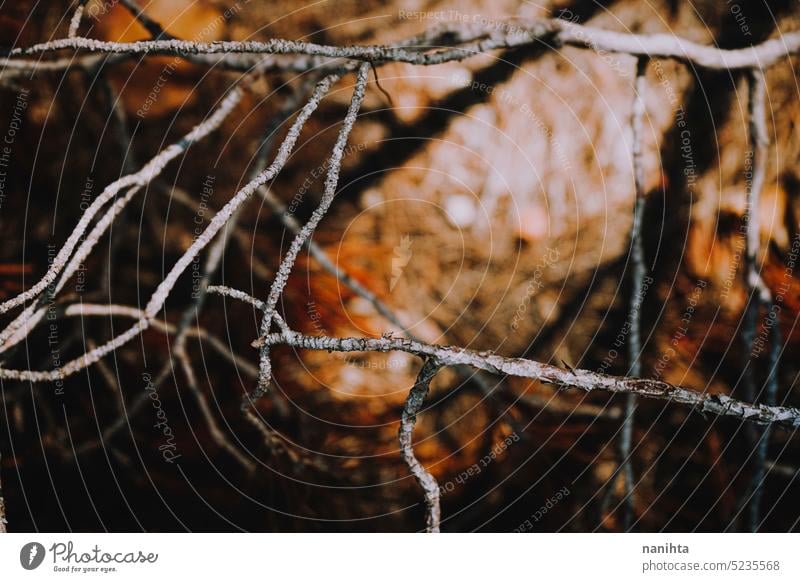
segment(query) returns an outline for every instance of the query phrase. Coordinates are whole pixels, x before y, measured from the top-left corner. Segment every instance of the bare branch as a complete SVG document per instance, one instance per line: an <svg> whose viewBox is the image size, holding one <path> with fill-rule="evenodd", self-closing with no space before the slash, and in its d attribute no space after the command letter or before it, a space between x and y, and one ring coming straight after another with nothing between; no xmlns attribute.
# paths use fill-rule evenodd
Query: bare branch
<svg viewBox="0 0 800 582"><path fill-rule="evenodd" d="M340 47L282 39L262 41L222 41L210 43L193 42L176 39L156 40L120 43L84 38L59 39L25 48L16 48L9 52L11 56L33 55L67 49L81 49L99 53L153 55L171 54L184 56L200 54L225 55L237 54L300 55L338 59L352 59L373 62L403 62L420 65L431 65L466 58L476 53L503 48L509 48L545 42L551 46L571 45L599 51L620 53L651 58L670 58L702 68L722 70L767 68L800 50L800 32L791 32L754 46L730 50L702 45L668 34L629 34L599 29L557 19L543 20L511 19L502 26L495 24L483 26L483 39L466 43L462 46L429 52L412 51L400 46L374 45Z"/></svg>
<svg viewBox="0 0 800 582"><path fill-rule="evenodd" d="M5 505L2 486L2 454L0 451L0 534L7 533L7 523Z"/></svg>
<svg viewBox="0 0 800 582"><path fill-rule="evenodd" d="M154 39L158 39L169 40L175 38L165 31L162 26L147 15L135 0L118 0L128 11L147 31Z"/></svg>
<svg viewBox="0 0 800 582"><path fill-rule="evenodd" d="M79 3L75 10L71 19L68 31L68 37L72 38L76 37L81 23L85 8L88 0L79 0Z"/></svg>
<svg viewBox="0 0 800 582"><path fill-rule="evenodd" d="M800 427L800 409L743 402L722 394L707 394L653 379L619 377L581 369L562 369L552 365L526 359L500 356L490 352L479 352L461 348L428 344L407 339L308 336L293 332L289 334L271 334L254 342L254 346L283 344L302 349L348 352L379 352L400 351L423 357L435 357L442 366L466 365L492 373L528 378L569 388L575 388L588 392L599 390L622 394L634 393L642 397L657 399L690 406L699 413L706 413L759 423L794 428Z"/></svg>
<svg viewBox="0 0 800 582"><path fill-rule="evenodd" d="M414 454L412 440L414 428L417 416L429 391L430 383L441 367L434 357L426 359L414 385L411 389L405 403L402 413L398 437L402 457L423 490L425 498L427 531L431 533L439 533L441 512L440 507L440 493L439 486L435 478L422 465Z"/></svg>
<svg viewBox="0 0 800 582"><path fill-rule="evenodd" d="M72 233L52 262L48 270L39 282L26 291L0 304L0 315L40 295L55 279L64 267L67 260L93 218L101 208L119 192L126 188L144 186L156 177L169 162L185 151L193 143L203 138L216 129L241 100L242 90L235 87L222 101L213 114L196 126L179 141L166 148L151 160L136 173L127 175L107 186L85 211Z"/></svg>
<svg viewBox="0 0 800 582"><path fill-rule="evenodd" d="M54 299L71 277L80 267L103 235L134 195L142 188L136 186L129 189L123 197L116 200L83 240L75 253L66 266L62 275L53 288L47 290L48 297L42 297L40 301L33 303L24 309L0 334L0 353L6 351L27 337L40 322L46 313L46 309L38 308L43 304Z"/></svg>
<svg viewBox="0 0 800 582"><path fill-rule="evenodd" d="M309 100L301 110L288 132L272 164L236 193L232 199L213 217L208 226L177 262L153 294L144 311L151 317L160 310L179 277L192 261L195 256L205 247L228 221L233 214L252 194L258 187L274 178L286 163L305 123L318 106L323 97L340 77L340 72L326 77L319 82Z"/></svg>
<svg viewBox="0 0 800 582"><path fill-rule="evenodd" d="M761 390L756 392L756 376L752 359L760 313L762 308L771 316L775 314L772 310L774 302L771 292L762 278L758 262L760 251L760 196L765 182L767 150L769 143L766 122L766 84L762 69L755 68L748 71L748 87L749 142L752 153L752 164L751 177L747 184L747 196L745 212L746 228L744 268L744 280L748 298L743 319L741 337L746 357L742 378L745 398L750 401L760 400L764 391L763 399L766 404L774 404L777 396L777 371L781 340L780 324L777 320L772 322L767 379ZM760 520L760 508L763 495L763 482L766 475L766 460L770 435L768 425L760 433L753 427L747 427L747 434L752 451L753 472L750 483L740 504L742 509L748 502L747 529L752 532L757 531Z"/></svg>
<svg viewBox="0 0 800 582"><path fill-rule="evenodd" d="M628 316L629 332L627 340L629 371L630 375L637 377L641 376L641 311L644 300L645 286L645 278L648 270L645 262L643 238L642 234L646 197L644 182L643 150L642 143L643 120L646 112L645 100L647 59L640 57L637 61L631 124L632 132L632 157L634 170L635 196L633 224L631 234L631 256L633 264L631 283L631 293ZM635 417L636 393L631 393L626 396L625 414L618 442L619 467L608 483L607 495L611 493L618 474L623 476L623 530L628 530L633 519L634 505L633 500L634 476L633 467L630 459Z"/></svg>
<svg viewBox="0 0 800 582"><path fill-rule="evenodd" d="M369 69L369 64L362 64L358 70L356 84L350 104L331 154L322 197L318 206L300 232L295 236L280 265L269 291L261 327L261 335L265 335L269 332L278 299L286 284L291 270L304 243L312 234L332 203L338 186L339 173L344 150L365 95ZM265 344L260 353L259 364L260 374L255 398L264 393L270 380L271 366L269 359L269 348Z"/></svg>
<svg viewBox="0 0 800 582"><path fill-rule="evenodd" d="M262 312L266 312L266 304L262 301L242 291L223 285L212 285L207 287L207 292L210 294L217 294L235 299L251 305L258 310ZM281 317L276 314L276 318Z"/></svg>
<svg viewBox="0 0 800 582"><path fill-rule="evenodd" d="M80 246L67 265L63 274L54 289L48 289L51 301L80 267L104 234L137 192L141 191L142 185L138 184L129 188L127 192L122 198L118 198L84 238ZM0 334L0 352L5 351L26 337L41 319L42 311L37 319L32 319L38 305L32 304L14 319ZM238 103L242 95L241 90L235 89L220 105L215 112L206 121L205 134L197 133L193 139L198 140L217 128ZM189 132L178 144L182 149L174 154L173 158L188 147L188 141L193 132ZM57 256L43 280L47 279L52 273L57 276ZM98 198L102 197L110 189L111 195L117 195L113 188L116 183L109 186ZM99 209L106 202L96 200ZM93 209L94 204L86 210L84 216ZM81 226L80 222L73 234L79 231ZM172 158L163 162L162 169ZM116 114L119 108L113 107ZM171 149L167 148L162 154ZM123 123L121 119L117 123Z"/></svg>
<svg viewBox="0 0 800 582"><path fill-rule="evenodd" d="M374 293L349 274L345 269L340 268L332 261L328 255L311 237L304 241L304 246L307 251L319 264L322 268L333 276L357 295L371 304L376 312L397 328L404 335L410 339L418 341L423 341L412 332L406 326L392 310ZM287 212L287 208L273 193L268 187L261 187L259 193L263 199L281 221L285 227L295 234L300 232L301 226L294 216ZM475 383L482 393L488 398L496 398L490 382L485 376L483 372L474 373L469 367L459 366L454 369L462 381ZM517 429L515 420L505 411L500 410L508 423ZM529 404L534 401L529 398ZM519 434L525 434L520 429Z"/></svg>
<svg viewBox="0 0 800 582"><path fill-rule="evenodd" d="M189 382L194 381L194 392L209 422L212 434L217 442L236 456L238 452L217 427L202 394L197 386L188 356L185 352L187 337L198 334L192 332L191 324L193 319L198 319L205 302L208 286L220 266L230 236L237 228L237 222L242 206L230 216L224 230L211 247L203 269L203 273L199 285L199 291L190 305L186 307L177 325L169 331L176 336L167 359L163 364L154 381L156 389L168 378L173 366L173 359L182 352L185 362L181 362ZM255 178L264 168L269 151L269 146L276 130L293 114L299 103L296 99L290 99L285 103L280 112L270 123L266 132L267 138L260 149L259 162L256 166L256 170L251 178ZM228 349L215 337L209 335L207 339L213 348L224 355L247 374L254 378L259 374L257 369ZM107 429L103 433L100 444L108 440L124 427L127 419L121 417ZM141 393L131 406L127 417L135 415L149 399L147 393ZM185 204L191 204L188 195L175 193L174 189L170 194ZM280 318L279 325L286 329L285 323ZM246 469L250 470L247 464L237 459ZM198 323L197 332L202 331ZM158 320L152 319L154 326Z"/></svg>
<svg viewBox="0 0 800 582"><path fill-rule="evenodd" d="M274 178L286 163L304 125L334 82L340 78L341 73L335 73L326 77L318 83L312 96L300 112L288 132L272 164L244 187L215 215L201 235L196 238L153 293L144 311L144 317L132 327L105 343L75 359L68 362L61 368L49 371L16 370L0 368L0 378L36 382L44 382L60 380L81 370L130 341L147 328L156 315L160 311L179 277L191 263L194 258L214 237L228 221L237 208L243 204L260 185ZM162 154L173 148L180 148L179 144L168 147ZM150 176L143 169L136 175ZM153 165L155 158L145 168ZM194 139L195 135L194 131L189 134ZM76 232L82 232L83 229L76 228ZM91 205L84 215L92 209ZM197 127L205 127L204 123Z"/></svg>
<svg viewBox="0 0 800 582"><path fill-rule="evenodd" d="M748 77L749 95L748 111L749 117L749 139L752 152L752 177L747 184L747 198L745 211L746 229L744 276L752 318L747 323L742 335L748 355L752 351L755 334L755 320L760 306L771 306L772 296L761 276L757 262L760 248L760 220L759 203L765 180L767 147L769 142L766 128L765 95L766 88L763 71L754 68ZM754 398L754 381L751 377L748 383L748 398Z"/></svg>

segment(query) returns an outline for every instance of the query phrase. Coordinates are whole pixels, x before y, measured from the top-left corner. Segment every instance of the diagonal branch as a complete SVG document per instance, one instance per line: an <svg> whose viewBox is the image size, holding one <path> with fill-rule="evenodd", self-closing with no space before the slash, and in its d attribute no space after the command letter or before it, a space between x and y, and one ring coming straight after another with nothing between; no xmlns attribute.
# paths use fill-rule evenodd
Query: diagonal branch
<svg viewBox="0 0 800 582"><path fill-rule="evenodd" d="M369 64L362 64L358 70L356 83L351 102L329 159L329 167L325 181L323 194L318 207L312 214L308 221L294 238L279 267L265 303L265 313L261 325L261 334L265 335L269 332L278 299L286 284L297 257L305 242L313 233L332 203L338 186L338 180L344 149L355 122L365 95L369 69ZM258 397L265 392L271 376L271 365L269 357L269 348L265 345L260 352L259 364L260 372L258 385L254 398Z"/></svg>
<svg viewBox="0 0 800 582"><path fill-rule="evenodd" d="M207 227L194 241L176 263L151 296L141 319L131 327L103 344L66 363L60 368L49 371L20 370L0 368L0 378L34 382L49 382L63 379L95 363L101 358L124 345L144 331L162 308L178 279L197 255L213 240L216 235L226 224L234 213L252 194L258 187L274 178L286 163L299 137L301 130L333 83L340 78L341 73L334 73L321 80L317 85L311 97L299 113L284 139L272 164L235 194L233 198L214 216Z"/></svg>
<svg viewBox="0 0 800 582"><path fill-rule="evenodd" d="M0 315L36 297L46 290L64 268L72 252L85 233L91 221L104 205L111 200L121 191L127 188L143 187L160 174L168 163L187 150L190 145L206 136L219 127L222 122L241 100L243 94L241 89L235 88L223 99L215 112L195 127L180 140L164 149L137 172L125 176L107 186L86 210L43 277L29 289L13 298L0 303Z"/></svg>
<svg viewBox="0 0 800 582"><path fill-rule="evenodd" d="M233 444L219 425L205 395L201 390L184 345L174 348L174 356L180 364L190 391L196 400L214 442L220 447L227 452L248 472L254 471L256 467L255 463L246 456Z"/></svg>

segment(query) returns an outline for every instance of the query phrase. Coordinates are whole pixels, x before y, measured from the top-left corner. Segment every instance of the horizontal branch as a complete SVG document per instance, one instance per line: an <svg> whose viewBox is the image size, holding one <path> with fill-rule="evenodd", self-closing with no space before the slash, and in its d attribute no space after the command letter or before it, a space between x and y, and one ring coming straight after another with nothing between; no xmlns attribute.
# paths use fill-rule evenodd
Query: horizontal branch
<svg viewBox="0 0 800 582"><path fill-rule="evenodd" d="M300 54L228 53L205 53L201 52L189 54L177 52L173 53L197 65L242 72L263 73L276 71L297 72L314 71L325 74L335 71L342 65L340 60L327 57ZM9 58L0 58L0 74L5 77L28 73L63 71L71 69L80 69L91 70L101 65L117 64L135 56L134 52L116 53L113 59L108 57L108 51L101 51L76 58L72 57L53 60ZM483 26L448 23L443 23L394 44L394 48L413 47L454 46L461 44L474 43L487 35Z"/></svg>
<svg viewBox="0 0 800 582"><path fill-rule="evenodd" d="M787 427L800 428L800 409L795 408L746 403L722 394L707 394L656 380L619 377L581 369L566 370L555 366L526 359L505 357L489 352L479 352L466 349L428 344L402 338L341 338L308 336L293 332L289 334L283 333L271 334L253 342L255 346L283 344L302 349L348 352L378 352L401 351L423 357L432 357L445 366L468 365L491 373L528 378L569 388L575 388L589 392L600 390L616 393L633 393L643 397L659 399L692 406L697 412L732 417L761 424L770 424Z"/></svg>
<svg viewBox="0 0 800 582"><path fill-rule="evenodd" d="M119 43L79 37L60 39L10 51L10 56L34 55L69 49L81 49L97 53L152 55L245 54L280 55L296 55L377 62L403 62L421 65L431 65L466 58L480 52L496 49L517 47L542 42L556 47L566 45L581 47L600 52L613 52L645 57L675 59L701 68L722 70L770 67L786 56L800 52L800 32L791 32L754 46L732 50L703 45L669 34L633 34L600 29L557 19L542 20L509 20L500 25L495 23L476 29L483 38L459 46L431 51L421 51L400 43L393 45L373 45L335 46L283 39L272 39L265 41L222 41L207 43L172 39L150 40L127 43ZM476 27L471 25L470 32L474 35Z"/></svg>

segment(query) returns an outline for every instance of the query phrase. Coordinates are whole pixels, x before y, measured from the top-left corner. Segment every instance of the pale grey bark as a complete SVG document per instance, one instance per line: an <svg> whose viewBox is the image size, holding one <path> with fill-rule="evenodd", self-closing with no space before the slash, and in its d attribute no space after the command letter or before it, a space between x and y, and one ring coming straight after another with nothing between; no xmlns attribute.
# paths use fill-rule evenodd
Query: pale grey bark
<svg viewBox="0 0 800 582"><path fill-rule="evenodd" d="M644 282L648 271L645 261L643 236L644 216L646 199L642 141L643 123L646 111L645 100L647 58L641 57L637 60L631 122L632 134L632 158L634 170L635 195L633 224L631 232L631 253L632 269L630 299L628 314L629 333L627 340L627 350L630 376L641 377L642 342L641 337L641 312L644 302L645 286ZM634 392L626 395L625 414L618 441L619 465L608 485L607 495L611 494L618 475L623 477L623 513L622 522L624 532L629 529L633 519L634 509L633 491L635 479L631 456L637 396Z"/></svg>
<svg viewBox="0 0 800 582"><path fill-rule="evenodd" d="M635 34L605 30L557 19L541 20L511 19L502 26L495 24L483 26L463 26L473 35L481 35L482 38L469 41L460 46L425 52L416 51L397 45L330 46L309 42L280 39L261 41L220 41L208 43L171 39L152 40L122 43L77 37L60 39L12 50L10 57L35 55L68 49L81 49L93 52L117 54L183 55L212 54L304 55L334 59L356 59L375 63L395 61L421 65L430 65L467 58L478 52L522 46L541 42L556 47L566 45L652 58L670 58L703 68L721 70L767 68L800 50L800 32L790 32L753 46L739 49L724 49L700 44L669 34Z"/></svg>
<svg viewBox="0 0 800 582"><path fill-rule="evenodd" d="M741 419L760 424L770 424L787 428L800 428L800 409L744 402L723 394L711 394L669 384L663 381L641 378L620 377L587 370L562 368L528 359L499 356L491 352L479 352L462 348L429 344L401 338L339 338L319 336L308 336L293 332L288 335L284 333L271 334L254 342L255 346L284 344L302 349L348 352L378 352L401 351L424 357L434 357L443 366L467 365L494 374L503 374L536 380L557 385L564 388L575 388L586 392L603 391L622 394L633 393L640 397L664 400L677 404L688 405L696 412Z"/></svg>
<svg viewBox="0 0 800 582"><path fill-rule="evenodd" d="M342 158L348 139L356 120L365 95L369 69L369 64L364 63L358 69L356 84L352 98L330 157L322 197L319 204L307 222L295 236L279 266L269 291L265 306L265 312L261 325L261 335L269 333L278 300L287 282L292 269L299 253L327 212L336 194ZM259 360L259 380L254 399L266 392L271 376L271 363L269 357L269 346L265 345L261 350Z"/></svg>
<svg viewBox="0 0 800 582"><path fill-rule="evenodd" d="M401 455L404 461L424 492L426 511L426 528L428 533L439 533L441 516L440 501L440 491L438 483L431 473L426 470L416 457L413 451L413 430L419 413L430 388L430 383L441 367L435 358L429 358L425 361L407 398L402 412L398 436Z"/></svg>

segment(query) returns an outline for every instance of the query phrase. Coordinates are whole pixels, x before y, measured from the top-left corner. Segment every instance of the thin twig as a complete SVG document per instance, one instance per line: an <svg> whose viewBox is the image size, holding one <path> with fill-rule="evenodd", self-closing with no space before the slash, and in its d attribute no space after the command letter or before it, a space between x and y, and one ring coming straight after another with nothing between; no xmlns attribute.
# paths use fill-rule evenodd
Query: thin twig
<svg viewBox="0 0 800 582"><path fill-rule="evenodd" d="M0 534L7 533L7 523L5 506L5 502L3 493L2 482L2 452L0 452Z"/></svg>
<svg viewBox="0 0 800 582"><path fill-rule="evenodd" d="M240 101L243 93L241 89L235 87L221 102L213 114L197 125L179 141L167 147L154 157L137 172L123 177L106 187L87 208L71 234L59 251L44 276L28 290L0 304L0 315L38 296L53 282L64 267L74 248L85 234L86 229L93 218L106 203L113 198L123 189L141 187L153 180L166 166L169 162L187 150L190 145L205 137L219 126Z"/></svg>
<svg viewBox="0 0 800 582"><path fill-rule="evenodd" d="M243 204L260 185L274 178L286 163L296 143L302 128L332 84L341 77L341 73L336 73L326 77L318 83L310 99L299 113L281 145L273 163L264 171L235 194L233 198L215 215L201 235L197 237L176 263L151 296L143 313L143 318L130 328L96 348L66 363L59 369L47 371L19 370L0 368L0 378L36 382L49 382L63 379L91 365L109 353L126 344L146 329L164 305L179 277L191 263L196 255L203 250L228 221L237 208ZM178 146L170 146L167 150Z"/></svg>
<svg viewBox="0 0 800 582"><path fill-rule="evenodd" d="M156 379L156 387L167 378L172 365L173 356L179 360L192 392L196 399L209 427L212 437L223 449L231 453L238 462L248 471L253 471L256 466L241 453L227 438L219 427L197 382L186 349L187 332L190 328L192 321L197 321L199 326L200 311L204 308L208 288L219 269L231 235L235 230L244 205L240 205L231 215L224 228L210 248L198 286L198 290L189 306L185 308L176 329L175 340L169 355ZM293 99L284 104L279 114L268 124L267 138L259 149L260 161L250 179L255 179L265 169L272 139L276 130L293 114L297 103ZM139 400L146 400L146 394L141 394ZM288 329L281 319L282 327Z"/></svg>
<svg viewBox="0 0 800 582"><path fill-rule="evenodd" d="M346 72L359 68L355 91L332 154L321 202L305 226L294 228L295 237L280 265L265 303L229 287L212 287L214 291L249 302L264 313L260 333L257 396L264 391L271 377L270 346L282 343L296 348L341 351L404 351L425 358L423 369L405 404L400 431L401 452L426 492L429 531L439 530L438 491L434 478L414 458L411 440L414 423L432 378L441 366L472 367L491 373L524 377L587 391L604 390L628 395L620 443L621 466L625 475L625 530L632 515L633 472L629 462L636 396L657 398L688 405L701 411L767 425L759 441L750 493L750 529L759 519L769 429L773 426L800 427L800 410L775 405L780 329L774 324L765 402L757 404L752 364L746 366L744 382L749 402L722 395L709 395L655 380L639 379L641 348L640 316L645 268L641 236L644 199L641 136L645 63L648 58L670 58L702 68L722 70L750 69L750 138L754 153L753 181L748 186L746 276L749 299L742 338L751 354L759 308L772 306L772 296L757 271L758 243L758 197L764 184L766 145L763 69L800 50L800 31L742 49L726 50L696 44L670 35L639 35L611 32L559 20L510 20L502 26L451 25L390 46L379 45L339 47L287 40L199 43L173 38L143 12L134 0L120 0L155 39L130 43L116 43L78 37L85 1L81 0L70 23L68 38L11 50L11 57L0 59L0 66L14 73L96 66L106 61L99 56L114 53L113 64L137 55L175 55L215 67L290 70L317 68L327 73L300 112L269 167L261 171L229 200L163 279L143 310L109 305L105 314L135 318L135 325L56 370L42 371L0 369L0 378L37 382L59 380L100 360L151 326L174 331L177 337L173 348L217 443L229 448L200 389L184 347L191 319L198 315L206 289L222 258L227 241L245 201L257 190L270 202L265 184L274 178L289 158L302 128L331 86ZM309 238L333 202L344 148L364 96L369 67L389 62L429 65L461 60L486 51L532 45L569 46L639 56L633 123L633 141L636 190L632 249L634 272L630 314L629 357L633 378L621 378L583 370L565 370L535 361L425 344L407 333L408 339L377 339L310 337L291 331L275 309L300 250L305 247L327 269L375 306L377 311L402 328L398 319L377 297L340 269ZM26 292L0 304L0 315L33 300L0 335L0 352L23 339L45 313L43 302L52 306L54 297L118 216L133 195L160 174L165 165L215 128L235 106L242 92L234 88L211 117L194 128L184 139L161 152L143 167L108 186L88 208L42 279ZM184 270L212 242L203 279L202 298L185 311L177 326L157 322L156 318ZM52 61L18 59L22 55L40 55L66 49L87 50L95 54ZM122 191L125 195L114 201L86 236L93 218ZM159 377L164 378L171 368L171 358ZM245 409L247 420L258 419L251 410ZM270 333L273 319L280 333ZM221 228L231 229L217 238Z"/></svg>
<svg viewBox="0 0 800 582"><path fill-rule="evenodd" d="M647 58L638 58L632 110L632 156L634 172L635 194L634 215L631 233L631 254L633 265L631 281L631 294L628 315L629 334L627 339L629 374L634 377L641 377L641 312L644 299L645 288L644 284L647 273L642 232L646 199L644 176L642 139L644 117L646 112L645 101ZM633 487L635 479L631 456L637 394L631 393L626 396L624 418L618 442L619 468L610 481L607 495L612 492L618 474L623 477L623 531L627 531L633 521L634 509Z"/></svg>
<svg viewBox="0 0 800 582"><path fill-rule="evenodd" d="M773 460L767 460L765 465L769 473L775 474L790 479L796 479L798 474L800 471L798 468L777 462Z"/></svg>
<svg viewBox="0 0 800 582"><path fill-rule="evenodd" d="M209 405L208 400L200 388L190 361L183 345L173 350L175 357L179 362L187 381L188 386L198 404L211 436L215 443L230 454L246 471L251 472L255 470L256 466L254 462L246 457L230 440L220 427Z"/></svg>
<svg viewBox="0 0 800 582"><path fill-rule="evenodd" d="M214 285L208 286L207 291L210 294L217 294L235 299L251 305L262 313L266 312L266 304L262 301L242 291L223 285Z"/></svg>
<svg viewBox="0 0 800 582"><path fill-rule="evenodd" d="M194 199L183 189L174 184L168 184L161 180L157 180L156 185L162 194L172 201L177 202L195 212L198 210L198 202ZM252 233L249 232L240 225L230 226L225 227L232 230L236 239L243 251L248 252L252 250ZM253 273L260 278L265 279L269 279L272 275L272 271L263 261L251 254L248 257ZM207 204L206 216L210 219L217 212L216 208L212 209L211 204Z"/></svg>
<svg viewBox="0 0 800 582"><path fill-rule="evenodd" d="M369 64L362 64L358 69L356 83L352 98L328 162L329 166L325 180L323 194L317 208L312 214L308 221L294 238L280 264L266 301L265 313L261 325L261 336L269 333L277 302L288 280L291 270L304 243L312 234L332 203L337 190L340 167L347 141L356 119L365 95L369 69ZM260 351L259 362L259 382L252 399L257 399L266 392L271 375L271 365L269 355L269 347L265 345Z"/></svg>
<svg viewBox="0 0 800 582"><path fill-rule="evenodd" d="M422 465L414 454L412 439L417 416L429 391L431 381L442 367L434 358L429 358L425 361L407 398L402 412L400 426L398 435L402 457L423 490L426 504L426 519L427 531L431 533L439 533L441 512L440 507L440 493L439 486L435 478Z"/></svg>
<svg viewBox="0 0 800 582"><path fill-rule="evenodd" d="M763 71L758 68L750 69L747 79L748 87L749 144L752 152L751 178L746 185L746 204L745 213L746 227L744 269L744 280L748 301L745 308L741 336L746 357L742 380L745 399L754 402L763 398L761 392L766 391L763 399L767 405L774 403L777 395L777 371L781 339L779 320L772 321L767 379L762 389L757 392L753 355L759 316L762 308L770 315L774 314L772 294L762 278L758 263L760 251L760 197L765 182L767 149L769 144L766 122L766 84ZM749 425L746 430L752 457L752 474L750 483L743 496L740 506L750 503L747 518L747 529L752 532L756 531L760 522L760 508L763 495L763 482L766 475L765 466L770 434L768 426L762 431Z"/></svg>
<svg viewBox="0 0 800 582"><path fill-rule="evenodd" d="M267 310L266 304L262 301L240 290L234 289L230 287L222 285L207 286L207 292L210 294L216 294L232 298L248 304L265 314ZM282 331L287 333L291 333L291 331L283 318L277 313L273 313L273 317Z"/></svg>
<svg viewBox="0 0 800 582"><path fill-rule="evenodd" d="M83 16L86 4L87 4L88 0L79 0L78 5L76 8L70 21L68 32L68 38L76 38Z"/></svg>
<svg viewBox="0 0 800 582"><path fill-rule="evenodd" d="M120 4L127 9L130 14L141 24L154 39L170 40L175 38L164 30L162 26L150 17L138 4L135 0L119 0Z"/></svg>
<svg viewBox="0 0 800 582"><path fill-rule="evenodd" d="M754 465L755 465L750 487L752 494L750 501L748 516L748 530L756 533L761 525L761 508L767 471L767 459L770 439L772 432L772 427L767 424L762 430L758 443ZM778 359L782 341L781 333L777 322L772 329L771 339L769 368L766 383L766 393L763 400L766 405L770 406L775 405L777 398L778 384L777 377Z"/></svg>

